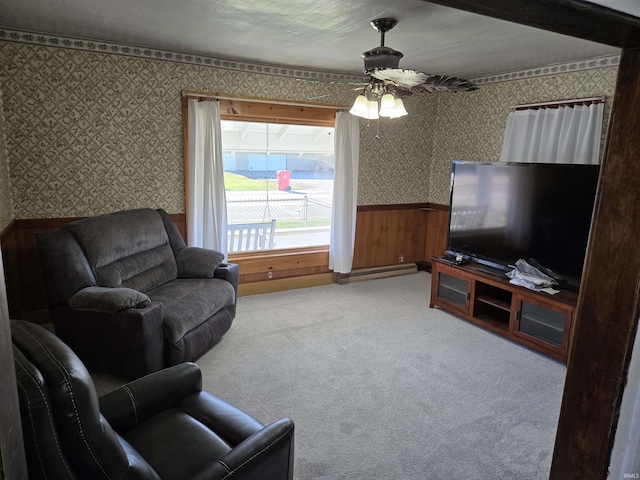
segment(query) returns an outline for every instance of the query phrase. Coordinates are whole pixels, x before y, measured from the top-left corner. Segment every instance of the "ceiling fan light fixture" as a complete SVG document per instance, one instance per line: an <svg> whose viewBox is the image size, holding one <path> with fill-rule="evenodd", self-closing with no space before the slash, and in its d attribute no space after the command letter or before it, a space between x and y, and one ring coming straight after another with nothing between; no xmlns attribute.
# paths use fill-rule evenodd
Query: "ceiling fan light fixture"
<svg viewBox="0 0 640 480"><path fill-rule="evenodd" d="M350 114L370 120L379 118L378 111L378 101L375 99L368 99L366 95L362 94L356 98L352 107L349 112Z"/></svg>
<svg viewBox="0 0 640 480"><path fill-rule="evenodd" d="M379 118L378 107L378 101L376 100L368 100L368 114L366 118L371 120L373 119L377 119Z"/></svg>
<svg viewBox="0 0 640 480"><path fill-rule="evenodd" d="M369 111L369 107L368 103L369 101L366 96L361 94L357 96L354 102L352 107L349 112L353 115L358 116L364 118L368 118Z"/></svg>
<svg viewBox="0 0 640 480"><path fill-rule="evenodd" d="M396 110L394 114L389 117L391 118L397 118L408 115L408 113L405 108L403 102L401 98L396 98L395 101L395 106Z"/></svg>
<svg viewBox="0 0 640 480"><path fill-rule="evenodd" d="M385 93L381 98L379 115L383 117L391 117L398 113L396 105L395 98L392 93Z"/></svg>

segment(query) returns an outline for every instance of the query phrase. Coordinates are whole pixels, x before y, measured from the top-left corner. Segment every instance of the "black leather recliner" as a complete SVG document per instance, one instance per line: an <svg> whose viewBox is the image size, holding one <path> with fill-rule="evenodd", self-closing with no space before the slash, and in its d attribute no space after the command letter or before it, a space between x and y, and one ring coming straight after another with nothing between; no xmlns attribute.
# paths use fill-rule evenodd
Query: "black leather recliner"
<svg viewBox="0 0 640 480"><path fill-rule="evenodd" d="M199 368L194 363L183 363L140 378L98 399L93 383L84 365L66 344L44 328L26 321L10 321L26 455L30 479L211 479L292 480L293 474L294 424L290 419L282 419L266 426L238 409L201 390L201 376Z"/></svg>

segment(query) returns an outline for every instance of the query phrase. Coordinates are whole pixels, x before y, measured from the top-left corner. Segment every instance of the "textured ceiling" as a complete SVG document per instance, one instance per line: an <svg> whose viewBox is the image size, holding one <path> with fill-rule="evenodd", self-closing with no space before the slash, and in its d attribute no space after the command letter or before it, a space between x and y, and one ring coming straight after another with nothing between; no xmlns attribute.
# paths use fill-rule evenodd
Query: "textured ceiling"
<svg viewBox="0 0 640 480"><path fill-rule="evenodd" d="M617 48L515 24L417 0L324 0L181 0L3 0L0 27L18 30L124 44L220 58L338 73L360 74L363 66L360 54L380 44L379 34L368 25L372 19L389 16L398 19L398 25L386 35L386 45L405 53L399 67L430 73L472 78L499 73L620 53ZM594 0L599 3L639 16L640 4L637 0Z"/></svg>

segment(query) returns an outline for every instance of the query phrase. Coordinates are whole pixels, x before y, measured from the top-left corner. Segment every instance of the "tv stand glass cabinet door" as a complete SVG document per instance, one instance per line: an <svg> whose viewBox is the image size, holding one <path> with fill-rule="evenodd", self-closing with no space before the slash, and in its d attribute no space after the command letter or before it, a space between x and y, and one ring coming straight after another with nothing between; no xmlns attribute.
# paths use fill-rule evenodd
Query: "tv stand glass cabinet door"
<svg viewBox="0 0 640 480"><path fill-rule="evenodd" d="M438 269L435 269L434 276L432 283L431 308L436 304L444 306L452 311L461 313L465 315L469 314L471 293L471 279L461 271L454 271L442 266Z"/></svg>
<svg viewBox="0 0 640 480"><path fill-rule="evenodd" d="M538 298L524 294L518 293L516 297L516 305L514 335L544 347L554 350L563 355L567 355L573 309L560 303L550 303L542 301Z"/></svg>

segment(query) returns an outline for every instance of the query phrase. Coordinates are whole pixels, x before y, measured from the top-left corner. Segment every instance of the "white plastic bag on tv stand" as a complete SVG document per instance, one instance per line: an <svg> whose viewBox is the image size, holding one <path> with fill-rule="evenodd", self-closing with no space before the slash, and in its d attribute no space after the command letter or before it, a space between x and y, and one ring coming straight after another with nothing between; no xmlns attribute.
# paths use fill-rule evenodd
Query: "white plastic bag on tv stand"
<svg viewBox="0 0 640 480"><path fill-rule="evenodd" d="M547 293L558 292L548 287L559 284L556 280L542 272L528 263L524 259L519 259L516 263L515 268L506 274L511 279L509 283L516 285L522 286L535 291L547 291Z"/></svg>

